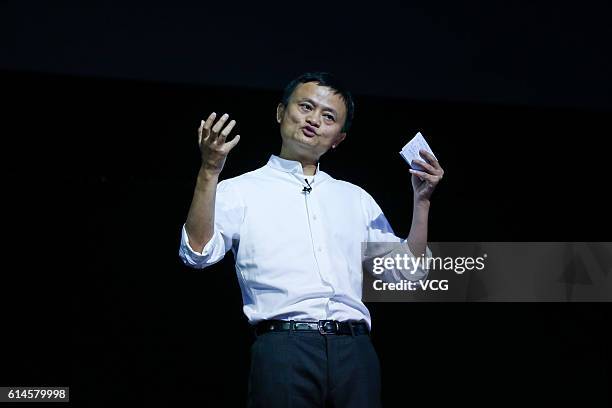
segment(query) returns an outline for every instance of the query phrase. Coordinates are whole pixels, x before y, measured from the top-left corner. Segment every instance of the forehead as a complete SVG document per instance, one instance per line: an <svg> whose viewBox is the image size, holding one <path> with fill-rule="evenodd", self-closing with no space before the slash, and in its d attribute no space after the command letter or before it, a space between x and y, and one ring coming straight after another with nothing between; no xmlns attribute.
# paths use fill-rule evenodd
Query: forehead
<svg viewBox="0 0 612 408"><path fill-rule="evenodd" d="M339 115L344 115L346 112L346 105L340 94L337 93L332 89L326 86L321 86L314 82L310 82L306 83L302 83L297 86L292 94L290 100L297 101L304 99L310 99L318 105L334 109Z"/></svg>

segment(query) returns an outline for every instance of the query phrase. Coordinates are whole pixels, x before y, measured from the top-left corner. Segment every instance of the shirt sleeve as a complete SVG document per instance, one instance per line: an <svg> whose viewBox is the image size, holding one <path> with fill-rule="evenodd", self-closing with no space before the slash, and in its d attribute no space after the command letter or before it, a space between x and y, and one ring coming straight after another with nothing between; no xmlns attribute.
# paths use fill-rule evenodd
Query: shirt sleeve
<svg viewBox="0 0 612 408"><path fill-rule="evenodd" d="M375 275L380 279L386 282L398 282L402 280L418 281L427 279L429 271L427 263L424 258L432 257L432 252L427 245L425 254L419 254L416 259L410 250L407 242L407 238L403 239L396 236L393 230L381 209L371 195L362 189L361 196L362 205L366 222L366 241L363 247L363 253L364 261L376 257L390 257L394 258L399 255L403 259L405 254L409 259L414 259L414 262L400 263L398 267L387 269L380 275ZM364 265L371 264L371 262L364 262ZM407 264L409 268L403 267ZM413 268L416 263L417 267ZM370 269L368 272L373 273Z"/></svg>
<svg viewBox="0 0 612 408"><path fill-rule="evenodd" d="M188 237L184 224L181 233L181 241L179 249L179 258L188 266L200 269L208 267L222 260L226 252L230 250L234 245L237 249L240 237L240 227L244 218L244 204L234 186L227 180L223 180L217 186L215 205L215 222L213 236L206 244L201 252L197 252L190 246Z"/></svg>

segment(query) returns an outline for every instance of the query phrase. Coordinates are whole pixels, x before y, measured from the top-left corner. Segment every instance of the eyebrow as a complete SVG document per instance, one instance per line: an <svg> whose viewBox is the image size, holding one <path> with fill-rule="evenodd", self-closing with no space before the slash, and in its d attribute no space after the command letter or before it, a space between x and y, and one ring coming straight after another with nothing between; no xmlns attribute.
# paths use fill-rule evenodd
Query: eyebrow
<svg viewBox="0 0 612 408"><path fill-rule="evenodd" d="M332 108L328 106L322 105L321 105L325 111L326 110L327 110L331 112L336 116L338 116L338 113ZM316 102L309 98L302 98L298 101L306 101L311 103L316 106L317 104Z"/></svg>

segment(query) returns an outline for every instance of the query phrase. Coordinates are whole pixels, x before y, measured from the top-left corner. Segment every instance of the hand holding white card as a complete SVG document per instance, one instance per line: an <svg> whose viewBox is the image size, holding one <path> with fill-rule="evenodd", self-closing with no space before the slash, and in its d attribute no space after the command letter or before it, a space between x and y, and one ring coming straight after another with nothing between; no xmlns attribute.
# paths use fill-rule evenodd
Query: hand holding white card
<svg viewBox="0 0 612 408"><path fill-rule="evenodd" d="M426 171L420 165L411 162L415 159L420 160L427 162L425 158L420 155L419 151L424 150L428 152L435 157L434 153L429 146L420 132L419 132L401 149L400 154L404 159L413 169L421 171Z"/></svg>

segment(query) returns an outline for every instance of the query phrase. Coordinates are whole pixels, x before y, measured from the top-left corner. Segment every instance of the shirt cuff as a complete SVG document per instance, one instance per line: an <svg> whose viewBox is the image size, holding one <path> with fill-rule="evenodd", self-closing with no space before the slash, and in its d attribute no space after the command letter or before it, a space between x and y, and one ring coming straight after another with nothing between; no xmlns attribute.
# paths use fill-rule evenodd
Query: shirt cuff
<svg viewBox="0 0 612 408"><path fill-rule="evenodd" d="M185 225L183 225L181 233L181 241L179 255L185 264L189 266L203 268L215 262L212 259L216 253L215 249L224 247L224 244L220 234L215 230L212 237L203 248L201 252L196 251L191 247ZM223 255L225 251L221 250L221 255Z"/></svg>
<svg viewBox="0 0 612 408"><path fill-rule="evenodd" d="M415 271L411 270L403 269L399 270L395 269L393 270L393 274L396 281L405 280L414 281L425 280L429 274L429 270L428 266L427 259L432 257L432 252L430 248L426 246L425 254L423 258L423 256L416 257L410 252L410 256L417 259L417 267ZM407 250L409 251L406 239L405 241Z"/></svg>

